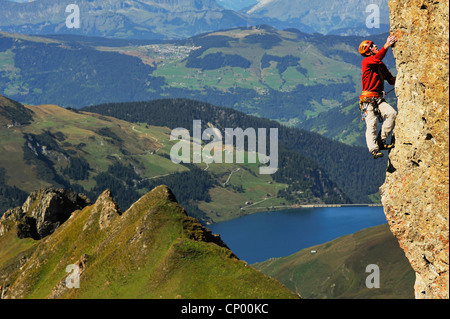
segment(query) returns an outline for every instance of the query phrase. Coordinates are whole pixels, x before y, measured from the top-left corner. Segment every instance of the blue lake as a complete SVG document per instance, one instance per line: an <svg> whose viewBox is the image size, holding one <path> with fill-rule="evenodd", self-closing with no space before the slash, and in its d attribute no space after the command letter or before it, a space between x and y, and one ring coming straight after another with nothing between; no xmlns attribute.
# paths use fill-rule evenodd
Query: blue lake
<svg viewBox="0 0 450 319"><path fill-rule="evenodd" d="M213 233L220 234L221 238L240 259L250 263L260 262L273 257L280 257L292 254L302 249L327 242L344 235L354 233L365 228L387 223L382 206L370 207L352 207L303 208L271 212L257 213L228 221L207 226Z"/></svg>

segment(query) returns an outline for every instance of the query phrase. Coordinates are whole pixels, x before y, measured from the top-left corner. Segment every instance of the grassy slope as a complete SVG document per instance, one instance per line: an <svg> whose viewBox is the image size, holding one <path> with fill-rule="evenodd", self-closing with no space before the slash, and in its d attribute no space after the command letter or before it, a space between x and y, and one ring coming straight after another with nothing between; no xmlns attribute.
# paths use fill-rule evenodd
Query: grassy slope
<svg viewBox="0 0 450 319"><path fill-rule="evenodd" d="M363 230L354 234L341 237L328 243L302 250L292 255L276 259L272 259L253 265L259 270L283 283L290 289L299 293L305 298L332 298L414 298L414 273L397 242L390 232L387 224ZM365 273L366 265L375 264L380 267L380 288L368 289L364 283L369 273ZM311 253L311 250L316 250L316 253Z"/></svg>
<svg viewBox="0 0 450 319"><path fill-rule="evenodd" d="M2 236L0 236L0 280L4 283L5 279L13 280L14 277L8 274L12 272L16 269L18 263L20 263L20 259L24 256L30 255L36 246L38 242L30 238L24 239L19 239L16 235L18 229L14 226L12 229Z"/></svg>
<svg viewBox="0 0 450 319"><path fill-rule="evenodd" d="M49 296L54 288L64 282L66 276L65 267L70 264L76 263L83 254L87 255L86 267L81 276L80 289L61 289L59 293L62 298L265 298L295 298L296 296L279 283L257 271L242 261L236 259L231 251L205 239L205 231L198 222L185 214L184 209L171 199L170 191L162 186L145 195L123 214L115 216L109 227L100 230L98 222L101 210L105 202L90 206L76 213L53 234L37 243L34 251L23 268L12 276L14 280L9 289L23 298L44 298ZM0 267L9 256L3 252L5 246L0 246ZM9 238L4 240L18 240Z"/></svg>
<svg viewBox="0 0 450 319"><path fill-rule="evenodd" d="M148 154L162 146L156 141L168 134L168 129L153 127L146 129L140 126L140 132L136 128L137 124L132 124L119 120L87 114L76 113L54 105L42 105L38 106L26 106L34 112L34 122L30 125L10 129L0 128L0 134L1 138L0 149L9 155L0 159L0 166L6 168L12 183L26 191L30 192L50 184L38 179L32 167L24 162L22 146L25 144L24 133L40 134L46 130L52 133L61 132L65 136L63 150L74 152L75 156L82 156L87 160L94 172L93 177L99 172L106 170L112 161L107 156L118 158L125 157L118 146L111 143L109 139L95 132L101 128L110 127L123 141L124 148L132 155ZM92 183L92 179L85 181L75 181L89 188ZM161 173L161 171L150 172L146 170L147 178ZM170 166L171 161L158 157L158 161ZM59 162L60 167L68 166L67 160L63 158ZM173 165L170 170L182 169L182 167ZM141 157L152 162L151 156Z"/></svg>
<svg viewBox="0 0 450 319"><path fill-rule="evenodd" d="M7 183L29 192L54 184L39 177L35 166L24 161L24 146L26 142L23 133L38 135L48 130L52 134L59 132L64 135L64 140L58 142L59 146L71 156L84 158L91 167L89 178L85 180L70 180L70 182L79 184L87 190L95 186L95 178L99 173L107 171L109 166L117 160L124 165L132 164L144 180L189 170L185 166L175 164L168 158L171 148L175 141L169 141L170 129L138 123L132 123L92 113L75 112L53 105L26 106L34 112L32 125L10 128L0 127L0 152L9 155L0 157L0 166L6 169ZM239 216L243 213L241 209L247 201L256 202L264 201L259 205L255 205L247 212L253 212L282 204L290 205L288 201L276 198L278 190L286 188L286 184L274 182L271 176L258 174L258 164L211 164L208 170L217 184L210 192L211 202L198 202L200 208L214 221L221 221ZM110 128L122 142L118 143L98 133L101 128ZM60 171L70 164L67 158L58 155L54 160L56 170ZM231 177L226 185L225 184L230 174L238 168L239 172ZM242 187L243 192L238 192L231 186ZM139 190L142 196L148 190L144 188ZM207 164L201 163L198 167L205 169Z"/></svg>
<svg viewBox="0 0 450 319"><path fill-rule="evenodd" d="M336 57L332 58L324 55L315 45L308 41L298 40L296 34L288 31L280 31L250 28L250 29L243 28L211 33L203 36L204 39L217 36L229 37L228 47L212 47L206 50L200 57L219 52L223 54L238 55L244 57L251 62L250 68L246 69L228 66L213 70L200 70L186 67L186 60L180 60L174 59L159 65L154 75L165 77L169 86L201 90L206 87L214 88L226 91L236 86L239 87L253 89L262 94L269 88L281 91L290 91L300 84L307 85L338 83L345 83L351 79L355 83L359 83L359 68ZM279 57L292 56L300 59L299 65L289 67L280 73L277 67L279 62L271 61L269 66L262 68L261 61L265 54ZM281 41L269 49L261 47L259 43L249 43L244 38L248 36L263 36L265 35L276 35ZM353 49L348 44L340 44L339 49L350 53ZM336 105L336 101L315 101L326 106ZM297 70L296 66L301 66L304 71ZM317 115L311 112L310 116Z"/></svg>
<svg viewBox="0 0 450 319"><path fill-rule="evenodd" d="M288 31L281 31L273 29L251 29L240 28L219 32L215 32L202 36L205 38L219 36L229 37L229 47L213 47L205 51L200 58L212 53L221 52L224 54L236 54L244 57L250 61L251 65L248 71L254 76L253 83L263 88L263 83L273 88L282 88L286 89L290 86L294 86L298 84L314 84L321 83L326 84L336 80L345 81L341 78L348 75L354 75L356 68L342 61L333 69L329 68L329 63L334 61L323 55L317 48L306 41L298 40L296 34ZM278 63L274 61L270 62L270 66L266 68L261 69L261 59L266 54L281 57L289 55L300 58L300 65L308 71L308 76L313 76L313 78L306 77L300 72L289 68L280 74L276 68ZM264 36L267 35L275 35L280 38L280 42L270 48L263 48L258 42L250 43L244 39L248 36ZM165 71L170 71L178 62L178 67L185 67L185 63L181 63L175 60L173 64L165 64L156 72L161 75L165 75ZM223 75L229 75L236 71L239 73L241 68L235 67L221 69L215 70L215 72L222 72ZM217 83L217 75L214 82L207 74L206 79L200 80L200 83L221 87ZM235 78L233 82L245 85L245 78ZM351 51L350 47L343 45L340 49ZM169 73L170 77L181 76L174 73ZM291 76L294 71L295 76ZM179 82L183 82L181 77Z"/></svg>

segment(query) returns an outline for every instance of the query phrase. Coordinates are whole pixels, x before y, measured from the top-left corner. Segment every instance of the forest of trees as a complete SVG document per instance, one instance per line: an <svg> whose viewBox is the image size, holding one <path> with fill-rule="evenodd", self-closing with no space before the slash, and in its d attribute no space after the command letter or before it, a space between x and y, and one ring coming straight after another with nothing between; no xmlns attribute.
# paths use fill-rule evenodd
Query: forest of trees
<svg viewBox="0 0 450 319"><path fill-rule="evenodd" d="M69 163L70 162L69 166L65 168L62 170L62 174L68 176L70 179L75 180L87 180L89 177L90 171L91 169L89 164L84 158L78 157L70 157Z"/></svg>
<svg viewBox="0 0 450 319"><path fill-rule="evenodd" d="M216 52L218 53L209 54L202 58L197 58L193 59L193 58L188 59L186 63L186 67L193 68L199 68L203 70L213 70L221 68L226 66L233 67L250 68L251 62L239 55L224 54L220 52Z"/></svg>
<svg viewBox="0 0 450 319"><path fill-rule="evenodd" d="M27 193L14 186L10 186L6 184L6 170L0 167L0 218L7 209L16 207L22 205L26 199L28 195Z"/></svg>
<svg viewBox="0 0 450 319"><path fill-rule="evenodd" d="M11 49L14 53L14 67L20 71L15 75L21 86L20 89L21 93L16 96L12 93L11 98L23 100L25 92L27 103L42 103L42 96L45 95L45 101L50 101L55 104L66 106L77 107L88 104L115 101L125 101L148 98L150 88L161 93L161 87L166 84L164 78L151 76L154 68L145 64L138 58L112 52L102 52L86 46L71 42L69 47L56 44L49 44L34 42L22 41L22 45L14 45L8 40L0 49L6 50ZM1 70L0 75L0 90L5 91L11 84L10 73ZM1 42L6 38L0 36Z"/></svg>
<svg viewBox="0 0 450 319"><path fill-rule="evenodd" d="M289 55L282 57L266 54L265 53L261 60L261 67L262 69L267 68L270 66L270 62L273 61L277 62L277 69L279 73L280 74L281 74L286 71L286 69L290 66L298 66L299 64L300 58Z"/></svg>
<svg viewBox="0 0 450 319"><path fill-rule="evenodd" d="M270 49L276 46L280 43L282 42L282 40L278 35L274 34L252 34L250 35L249 35L244 38L244 42L251 44L255 44L255 43L260 45L260 47L266 50Z"/></svg>

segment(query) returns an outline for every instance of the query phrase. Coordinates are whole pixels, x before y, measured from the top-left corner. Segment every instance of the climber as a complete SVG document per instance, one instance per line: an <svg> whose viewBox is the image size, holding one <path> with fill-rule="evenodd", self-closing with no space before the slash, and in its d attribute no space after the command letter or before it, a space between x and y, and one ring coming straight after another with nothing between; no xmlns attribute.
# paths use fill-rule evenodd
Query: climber
<svg viewBox="0 0 450 319"><path fill-rule="evenodd" d="M397 112L385 101L384 84L385 79L391 85L395 85L395 79L382 61L386 54L389 47L394 46L397 41L396 36L389 36L384 46L379 50L376 44L372 41L366 40L361 43L358 51L364 58L362 62L362 94L360 97L360 107L362 116L365 120L366 124L366 140L367 146L374 159L383 157L381 150L387 150L392 148L394 144L387 144L386 140L394 128ZM381 129L380 133L377 137L377 118L379 117L384 120Z"/></svg>

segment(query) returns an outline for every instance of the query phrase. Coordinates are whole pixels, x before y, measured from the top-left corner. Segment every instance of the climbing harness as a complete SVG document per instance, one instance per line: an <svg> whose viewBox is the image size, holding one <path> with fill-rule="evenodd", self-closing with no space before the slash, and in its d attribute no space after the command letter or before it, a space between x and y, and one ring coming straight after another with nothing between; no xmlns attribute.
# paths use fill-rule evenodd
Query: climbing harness
<svg viewBox="0 0 450 319"><path fill-rule="evenodd" d="M367 115L367 110L370 104L374 105L373 106L374 112L377 116L379 122L381 123L384 121L379 111L378 106L384 99L386 95L393 91L396 88L394 88L387 92L383 91L381 97L379 93L370 91L363 91L359 98L360 98L359 102L361 114L361 121L364 121Z"/></svg>
<svg viewBox="0 0 450 319"><path fill-rule="evenodd" d="M366 117L368 112L368 108L370 104L372 104L374 108L375 113L376 112L377 106L377 100L380 96L379 93L375 92L367 91L363 91L359 98L359 102L361 114L361 121L365 120Z"/></svg>

